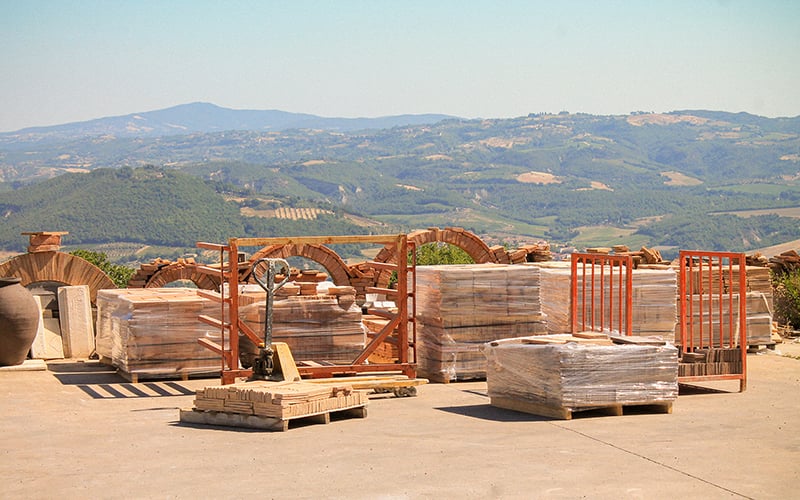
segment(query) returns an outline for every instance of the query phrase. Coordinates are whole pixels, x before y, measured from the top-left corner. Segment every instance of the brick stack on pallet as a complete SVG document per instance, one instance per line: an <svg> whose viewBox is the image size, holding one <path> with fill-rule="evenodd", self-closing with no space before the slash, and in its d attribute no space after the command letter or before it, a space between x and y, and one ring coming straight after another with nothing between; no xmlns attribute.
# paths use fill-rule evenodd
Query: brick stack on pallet
<svg viewBox="0 0 800 500"><path fill-rule="evenodd" d="M338 363L350 363L365 349L366 335L361 322L362 314L360 307L355 303L355 289L351 287L322 287L313 282L296 285L288 283L278 291L273 304L272 338L274 342L284 342L288 344L295 360ZM250 292L240 295L240 318L259 335L263 335L266 306L266 292ZM243 337L242 349L253 349L253 345Z"/></svg>
<svg viewBox="0 0 800 500"><path fill-rule="evenodd" d="M671 413L671 404L678 396L678 350L670 344L652 345L643 344L597 345L596 338L584 345L580 339L558 339L552 343L542 343L546 338L536 337L529 343L524 339L513 339L487 344L483 350L488 360L487 373L488 394L493 406L560 419L571 419L573 412L604 407L618 415L628 406L653 405L661 412Z"/></svg>
<svg viewBox="0 0 800 500"><path fill-rule="evenodd" d="M192 374L207 374L218 373L220 369L220 357L197 343L198 338L207 338L215 342L220 343L220 331L199 321L199 315L219 316L219 305L208 299L199 296L196 289L182 288L154 288L150 289L131 289L99 290L97 301L98 312L96 347L100 359L118 368L122 374L135 381L141 378L162 378L176 376L186 377Z"/></svg>
<svg viewBox="0 0 800 500"><path fill-rule="evenodd" d="M677 273L672 269L637 269L632 271L632 334L638 336L660 336L666 339L672 339L677 322ZM569 263L549 263L541 270L542 308L547 318L547 333L568 333L572 331L570 306L571 302L571 271ZM595 308L595 319L599 323L600 314L600 266L596 266L594 287L597 304ZM605 267L603 285L607 298L609 295L609 269ZM591 275L587 274L586 296L591 296ZM602 316L607 319L609 312L607 302ZM578 288L582 291L583 279L579 276ZM620 269L616 268L614 277L618 279ZM618 315L619 310L615 301L614 314ZM587 318L591 314L587 301ZM619 288L615 280L615 295ZM619 325L619 321L615 315L615 325ZM582 302L577 308L581 312ZM579 301L583 295L579 293Z"/></svg>
<svg viewBox="0 0 800 500"><path fill-rule="evenodd" d="M434 381L444 382L485 378L486 360L480 350L481 345L492 340L545 333L544 317L540 305L539 268L534 266L482 264L478 265L417 266L417 348L418 374Z"/></svg>
<svg viewBox="0 0 800 500"><path fill-rule="evenodd" d="M193 410L181 411L181 420L186 422L249 427L271 430L287 430L289 420L314 416L322 416L327 424L330 413L348 410L361 410L358 416L365 417L368 399L365 391L356 391L345 383L333 386L299 382L260 382L256 381L229 385L207 387L197 391Z"/></svg>
<svg viewBox="0 0 800 500"><path fill-rule="evenodd" d="M679 367L679 376L684 377L695 376L741 374L743 371L741 352L739 348L730 349L706 348L690 352L682 352Z"/></svg>

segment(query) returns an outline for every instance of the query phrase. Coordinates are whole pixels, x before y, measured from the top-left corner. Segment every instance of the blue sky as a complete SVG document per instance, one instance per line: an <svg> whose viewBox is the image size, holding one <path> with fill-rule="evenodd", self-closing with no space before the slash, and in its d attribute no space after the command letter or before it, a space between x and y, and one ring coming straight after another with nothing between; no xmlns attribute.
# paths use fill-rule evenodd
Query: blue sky
<svg viewBox="0 0 800 500"><path fill-rule="evenodd" d="M381 116L406 113L442 113L471 118L513 117L535 112L579 112L606 114L700 108L774 116L800 116L800 2L794 0L536 1L429 0L425 1L226 1L0 0L0 132L158 109L199 100L237 109L275 109L329 116Z"/></svg>

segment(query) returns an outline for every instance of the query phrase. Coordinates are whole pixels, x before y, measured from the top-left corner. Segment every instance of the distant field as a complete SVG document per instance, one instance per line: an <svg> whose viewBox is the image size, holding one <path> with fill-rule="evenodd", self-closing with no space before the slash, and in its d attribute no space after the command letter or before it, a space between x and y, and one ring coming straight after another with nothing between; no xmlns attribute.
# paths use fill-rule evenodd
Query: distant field
<svg viewBox="0 0 800 500"><path fill-rule="evenodd" d="M717 190L721 190L739 192L749 194L759 194L774 195L776 196L785 191L799 191L798 186L791 184L772 184L763 183L759 184L748 184L736 185L722 186L713 189Z"/></svg>
<svg viewBox="0 0 800 500"><path fill-rule="evenodd" d="M699 185L703 183L703 181L699 179L691 177L676 171L668 171L664 172L661 172L661 175L670 179L663 184L674 186L692 186Z"/></svg>
<svg viewBox="0 0 800 500"><path fill-rule="evenodd" d="M723 214L728 214L746 218L749 217L765 215L777 215L783 217L787 217L800 218L800 207L790 207L786 208L762 209L753 210L733 211L715 213L714 215Z"/></svg>
<svg viewBox="0 0 800 500"><path fill-rule="evenodd" d="M296 208L282 207L277 209L263 210L258 210L248 207L242 207L239 212L245 216L253 217L272 218L296 220L313 220L322 214L332 214L333 212L316 208Z"/></svg>
<svg viewBox="0 0 800 500"><path fill-rule="evenodd" d="M636 229L630 228L620 228L605 226L591 226L579 228L580 233L578 237L574 238L572 242L577 247L593 247L602 246L625 245L633 250L637 250L644 246L648 246L648 238L644 236L632 236Z"/></svg>

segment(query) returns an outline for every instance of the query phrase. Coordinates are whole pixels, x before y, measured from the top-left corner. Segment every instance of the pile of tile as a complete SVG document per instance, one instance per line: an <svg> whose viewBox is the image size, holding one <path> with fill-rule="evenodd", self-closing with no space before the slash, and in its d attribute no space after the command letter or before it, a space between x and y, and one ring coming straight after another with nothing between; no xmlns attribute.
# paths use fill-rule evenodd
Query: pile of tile
<svg viewBox="0 0 800 500"><path fill-rule="evenodd" d="M546 333L540 302L539 268L534 266L490 264L474 265L422 266L416 268L417 290L416 302L417 320L417 349L418 371L424 377L443 382L481 378L485 377L486 361L480 349L485 342L505 338Z"/></svg>
<svg viewBox="0 0 800 500"><path fill-rule="evenodd" d="M660 345L635 344L601 345L571 341L564 343L527 343L520 339L486 344L484 351L488 361L487 372L488 393L493 405L517 409L550 416L554 411L557 416L561 411L613 405L637 405L670 402L678 397L678 350L667 342Z"/></svg>
<svg viewBox="0 0 800 500"><path fill-rule="evenodd" d="M196 410L252 415L282 419L296 418L366 405L368 401L365 391L355 391L349 386L345 384L333 386L299 382L286 382L280 383L256 381L229 385L207 387L196 391L194 406Z"/></svg>
<svg viewBox="0 0 800 500"><path fill-rule="evenodd" d="M677 274L672 268L664 269L636 269L632 271L632 334L638 336L660 336L669 340L673 338L677 321ZM551 263L541 269L541 292L542 311L547 315L547 333L567 333L572 330L570 309L571 301L571 271L568 263L557 265ZM607 301L602 311L599 298L601 294L600 265L595 268L594 293L596 301L594 313L598 323L601 315L607 319L611 311ZM602 288L607 298L610 293L609 271L607 266L603 272ZM578 311L585 309L587 318L591 316L590 300L580 300L585 295L580 293ZM587 274L586 297L590 297L592 291L591 274ZM616 325L620 325L616 318L620 312L616 302L613 311ZM583 290L583 277L581 274L577 285L579 290ZM618 293L618 282L614 281L615 289L614 294ZM616 267L614 276L617 280L620 272Z"/></svg>
<svg viewBox="0 0 800 500"><path fill-rule="evenodd" d="M362 311L355 301L355 289L351 287L323 287L313 283L302 283L304 287L313 287L313 293L309 290L301 291L299 286L284 285L274 299L272 318L272 342L284 342L288 344L295 360L340 363L350 363L365 349L366 333L362 323ZM256 334L263 335L266 312L266 292L249 292L240 296L240 317ZM241 349L252 350L255 346L242 336Z"/></svg>
<svg viewBox="0 0 800 500"><path fill-rule="evenodd" d="M97 297L98 307L96 349L98 355L126 374L150 376L167 376L176 374L211 373L220 370L220 357L197 343L198 338L205 338L220 343L220 331L199 321L199 315L219 315L219 304L199 296L196 289L184 288L153 288L149 289L125 289L99 290Z"/></svg>

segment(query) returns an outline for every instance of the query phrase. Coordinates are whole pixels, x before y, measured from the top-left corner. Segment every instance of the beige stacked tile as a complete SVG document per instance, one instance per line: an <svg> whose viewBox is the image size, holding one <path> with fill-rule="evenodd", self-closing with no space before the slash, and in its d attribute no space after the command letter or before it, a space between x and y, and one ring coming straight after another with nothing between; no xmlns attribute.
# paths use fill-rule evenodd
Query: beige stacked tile
<svg viewBox="0 0 800 500"><path fill-rule="evenodd" d="M545 333L544 317L540 305L539 268L532 266L493 264L476 264L474 265L428 266L417 267L417 345L418 373L424 377L443 382L481 378L485 377L486 361L480 350L482 343L498 339Z"/></svg>
<svg viewBox="0 0 800 500"><path fill-rule="evenodd" d="M98 292L97 354L127 374L142 376L167 376L176 374L211 373L220 370L220 357L197 343L198 338L207 338L215 342L220 343L220 331L203 323L197 318L201 315L219 315L219 304L198 295L196 289L180 288L154 288L150 289L130 289L102 290Z"/></svg>

